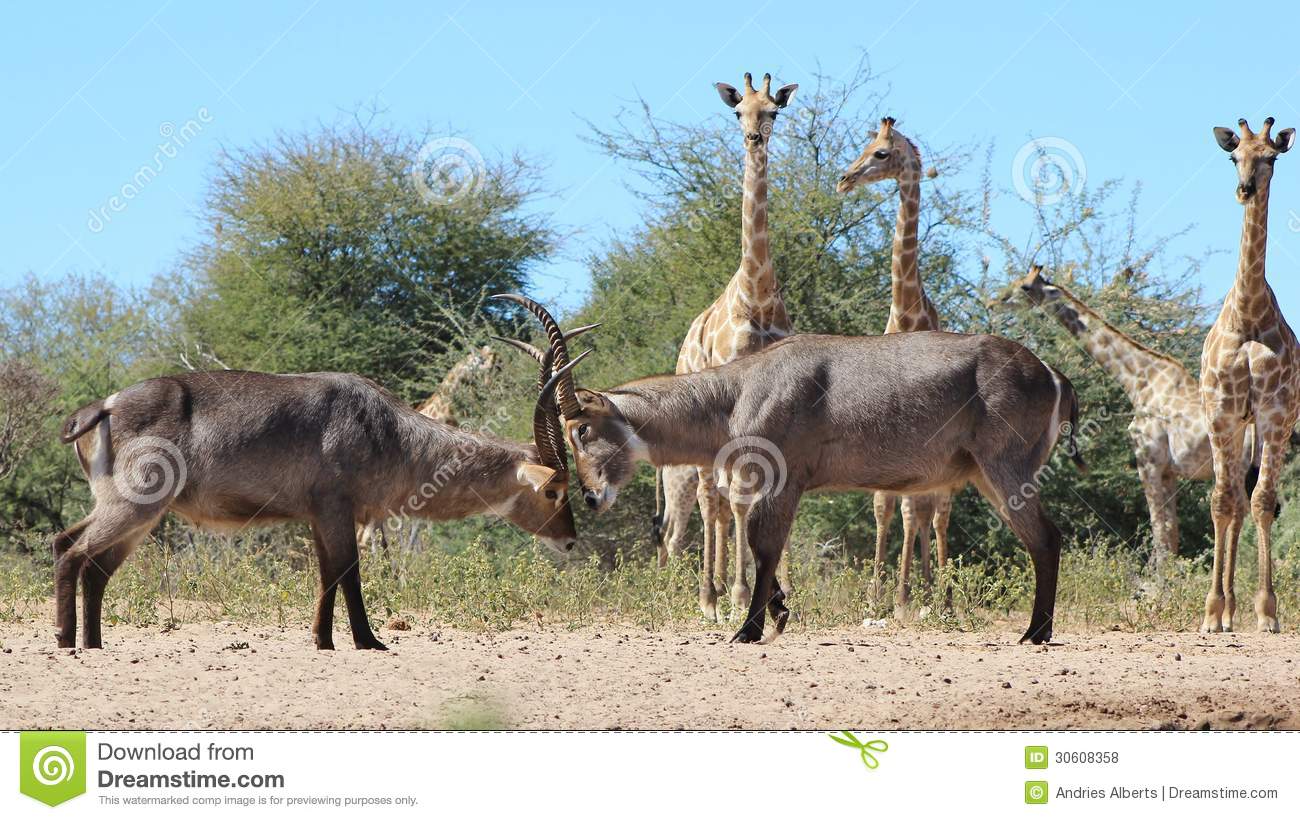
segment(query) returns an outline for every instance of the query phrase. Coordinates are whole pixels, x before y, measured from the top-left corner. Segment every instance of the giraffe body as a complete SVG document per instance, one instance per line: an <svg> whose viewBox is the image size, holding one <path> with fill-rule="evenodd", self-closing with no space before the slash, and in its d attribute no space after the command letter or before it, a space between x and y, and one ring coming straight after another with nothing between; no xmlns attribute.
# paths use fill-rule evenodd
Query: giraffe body
<svg viewBox="0 0 1300 820"><path fill-rule="evenodd" d="M1215 128L1216 142L1232 156L1238 175L1237 199L1245 208L1237 274L1219 315L1206 338L1201 359L1201 396L1210 432L1215 484L1211 501L1215 540L1214 564L1202 627L1204 633L1232 629L1235 612L1234 576L1237 544L1247 507L1241 472L1245 427L1253 421L1259 449L1259 476L1248 505L1257 529L1259 580L1254 606L1258 630L1276 632L1280 627L1272 580L1271 529L1276 509L1276 484L1289 443L1290 432L1300 414L1300 361L1296 349L1296 337L1283 317L1265 275L1269 194L1275 159L1294 145L1295 129L1283 129L1275 138L1269 135L1274 121L1269 117L1260 133L1253 132L1244 119L1239 121L1240 136L1226 128Z"/></svg>
<svg viewBox="0 0 1300 820"><path fill-rule="evenodd" d="M1128 431L1149 509L1153 539L1153 563L1179 552L1179 536L1176 499L1177 479L1208 480L1214 477L1209 428L1202 406L1199 383L1179 361L1149 348L1114 327L1065 288L1055 284L1042 275L1042 266L1034 265L1027 276L1013 284L1002 297L1001 304L1011 304L1013 299L1022 299L1021 304L1041 307L1051 314L1118 383L1135 409ZM1244 470L1249 466L1254 446L1245 446L1242 454ZM1248 441L1253 445L1253 430L1247 430Z"/></svg>
<svg viewBox="0 0 1300 820"><path fill-rule="evenodd" d="M798 85L788 85L770 93L770 75L765 75L762 89L754 89L750 75L746 73L744 93L722 82L715 85L724 103L734 110L745 139L741 237L742 257L738 268L721 294L692 323L680 349L675 372L689 373L720 365L763 348L790 335L793 329L780 293L769 252L767 212L768 188L768 141L779 110L788 105ZM689 490L693 482L703 521L704 541L699 596L701 611L708 619L717 619L717 596L727 585L728 531L735 522L735 578L731 588L733 618L748 610L751 594L747 570L751 560L747 529L748 503L726 498L726 476L715 476L711 464L694 467L668 467L664 471L666 546L661 549L661 561L683 548L689 511Z"/></svg>
<svg viewBox="0 0 1300 820"><path fill-rule="evenodd" d="M918 225L922 168L920 153L913 142L895 129L893 118L886 117L862 154L839 180L838 189L842 194L860 185L890 179L897 180L899 201L891 257L891 304L885 334L942 329L938 312L925 293L917 262L918 244ZM951 512L951 490L902 497L903 542L900 557L896 605L901 615L910 600L910 578L913 544L919 542L922 575L927 584L932 583L930 555L930 525L934 528L937 557L940 569L946 566L948 555L947 529ZM875 590L878 597L881 593L890 528L898 496L878 491L872 500L876 524L876 546L874 566Z"/></svg>

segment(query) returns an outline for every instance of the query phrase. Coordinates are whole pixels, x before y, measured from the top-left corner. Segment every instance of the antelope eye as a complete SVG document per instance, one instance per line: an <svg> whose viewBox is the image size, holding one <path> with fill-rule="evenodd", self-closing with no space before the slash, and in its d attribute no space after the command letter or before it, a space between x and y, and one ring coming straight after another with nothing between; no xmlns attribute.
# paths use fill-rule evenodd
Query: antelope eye
<svg viewBox="0 0 1300 820"><path fill-rule="evenodd" d="M590 430L589 424L584 423L579 426L578 431L578 435L580 440L585 440Z"/></svg>
<svg viewBox="0 0 1300 820"><path fill-rule="evenodd" d="M545 490L545 496L547 499L554 500L558 498L558 493L554 490Z"/></svg>
<svg viewBox="0 0 1300 820"><path fill-rule="evenodd" d="M879 159L887 159L890 154L888 150L881 149L876 151L874 155Z"/></svg>

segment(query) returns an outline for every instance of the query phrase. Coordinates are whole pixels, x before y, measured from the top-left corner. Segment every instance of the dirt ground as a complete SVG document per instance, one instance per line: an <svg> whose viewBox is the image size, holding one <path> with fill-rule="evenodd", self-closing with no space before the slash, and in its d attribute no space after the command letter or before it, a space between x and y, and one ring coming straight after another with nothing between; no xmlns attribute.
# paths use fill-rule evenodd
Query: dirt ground
<svg viewBox="0 0 1300 820"><path fill-rule="evenodd" d="M1206 637L1191 633L1062 635L1056 647L1017 646L1015 632L956 634L887 627L788 633L772 646L729 645L723 632L648 633L623 626L566 631L520 630L488 636L446 629L380 630L390 653L354 651L344 633L336 630L337 652L314 652L306 626L281 630L226 623L195 623L168 632L125 626L105 627L103 651L55 650L49 623L0 624L0 723L5 728L345 728L834 729L846 727L940 728L1300 728L1300 635L1226 634Z"/></svg>

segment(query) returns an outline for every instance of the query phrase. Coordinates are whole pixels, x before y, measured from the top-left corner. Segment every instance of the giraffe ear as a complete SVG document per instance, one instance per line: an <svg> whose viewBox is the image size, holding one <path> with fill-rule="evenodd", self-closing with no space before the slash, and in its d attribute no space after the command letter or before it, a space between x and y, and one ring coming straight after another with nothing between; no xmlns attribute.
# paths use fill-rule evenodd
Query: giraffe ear
<svg viewBox="0 0 1300 820"><path fill-rule="evenodd" d="M1294 128L1286 128L1278 133L1274 139L1274 148L1280 153L1284 153L1290 150L1295 143L1296 137L1296 133Z"/></svg>
<svg viewBox="0 0 1300 820"><path fill-rule="evenodd" d="M728 107L735 108L743 99L735 87L724 83L715 83L715 87L721 99Z"/></svg>
<svg viewBox="0 0 1300 820"><path fill-rule="evenodd" d="M1217 127L1213 129L1216 141L1223 150L1229 152L1233 151L1238 145L1240 141L1238 135L1228 128L1221 127Z"/></svg>
<svg viewBox="0 0 1300 820"><path fill-rule="evenodd" d="M786 107L792 99L799 84L790 84L779 88L774 96L775 103L781 108Z"/></svg>

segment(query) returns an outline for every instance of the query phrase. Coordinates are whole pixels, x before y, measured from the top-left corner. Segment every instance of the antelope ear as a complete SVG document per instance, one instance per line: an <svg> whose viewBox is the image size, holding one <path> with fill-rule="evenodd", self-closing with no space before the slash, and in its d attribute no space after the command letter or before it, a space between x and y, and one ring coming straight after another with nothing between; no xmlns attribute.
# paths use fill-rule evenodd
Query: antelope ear
<svg viewBox="0 0 1300 820"><path fill-rule="evenodd" d="M606 400L600 393L584 388L580 388L576 390L576 396L583 407L593 406L599 408L604 408L606 405Z"/></svg>
<svg viewBox="0 0 1300 820"><path fill-rule="evenodd" d="M1274 148L1280 153L1284 153L1290 150L1296 142L1296 132L1294 128L1286 128L1279 132L1274 139Z"/></svg>
<svg viewBox="0 0 1300 820"><path fill-rule="evenodd" d="M735 87L725 83L715 83L715 87L720 97L724 104L731 108L735 108L743 99Z"/></svg>
<svg viewBox="0 0 1300 820"><path fill-rule="evenodd" d="M1215 127L1213 130L1217 144L1225 151L1232 152L1238 145L1241 139L1231 129L1223 127Z"/></svg>
<svg viewBox="0 0 1300 820"><path fill-rule="evenodd" d="M554 469L541 465L528 462L521 462L517 469L517 477L521 484L529 485L535 493L539 491L557 474Z"/></svg>
<svg viewBox="0 0 1300 820"><path fill-rule="evenodd" d="M774 96L775 103L781 108L786 107L792 99L799 84L790 84L779 88Z"/></svg>

